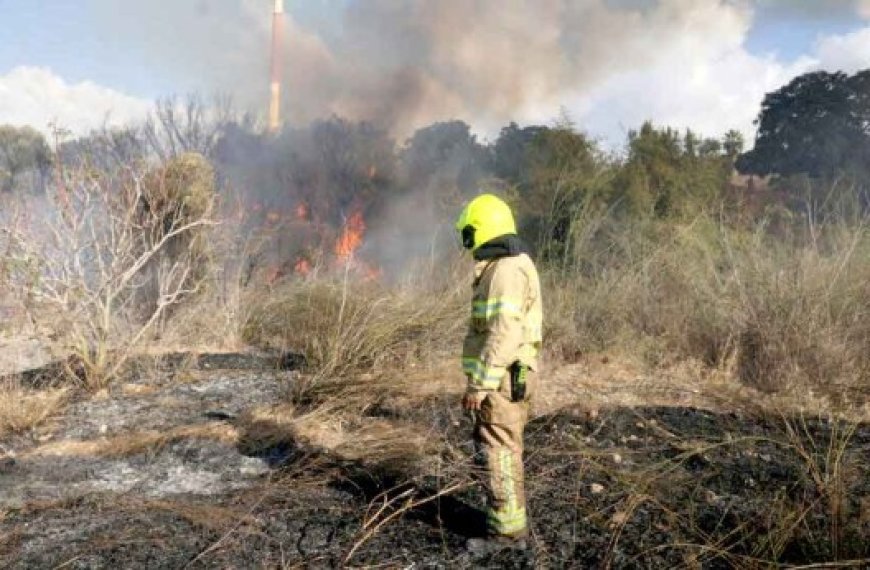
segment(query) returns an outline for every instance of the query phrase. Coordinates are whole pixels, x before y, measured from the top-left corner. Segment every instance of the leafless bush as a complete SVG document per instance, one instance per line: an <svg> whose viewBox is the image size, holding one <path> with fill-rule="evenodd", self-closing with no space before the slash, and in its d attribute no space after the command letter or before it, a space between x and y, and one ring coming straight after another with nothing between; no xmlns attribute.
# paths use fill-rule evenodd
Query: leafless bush
<svg viewBox="0 0 870 570"><path fill-rule="evenodd" d="M228 97L216 97L207 105L200 96L190 95L181 100L172 97L159 100L152 115L147 120L141 131L149 149L161 159L165 161L185 153L194 152L207 156L211 156L226 126L237 118L234 114L231 102Z"/></svg>
<svg viewBox="0 0 870 570"><path fill-rule="evenodd" d="M5 287L16 292L32 318L59 336L74 356L72 370L91 387L100 387L111 381L135 347L150 334L167 312L201 288L205 277L205 230L216 223L211 218L213 195L213 174L206 160L197 155L183 155L164 165L146 171L132 166L114 174L89 168L87 164L63 170L57 189L48 196L22 221L2 227L6 252L1 273Z"/></svg>

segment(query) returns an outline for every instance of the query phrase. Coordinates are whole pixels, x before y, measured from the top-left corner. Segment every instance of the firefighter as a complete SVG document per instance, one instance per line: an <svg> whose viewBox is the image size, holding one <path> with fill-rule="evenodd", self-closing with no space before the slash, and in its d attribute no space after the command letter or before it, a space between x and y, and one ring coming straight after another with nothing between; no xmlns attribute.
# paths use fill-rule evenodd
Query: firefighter
<svg viewBox="0 0 870 570"><path fill-rule="evenodd" d="M475 261L471 321L463 344L462 363L468 386L461 404L474 415L473 437L478 465L487 495L487 526L485 538L472 538L468 545L473 552L504 548L525 548L528 529L524 489L523 450L523 431L528 418L530 401L534 393L538 359L542 338L542 300L538 274L524 242L518 237L512 212L506 203L494 195L482 194L468 203L456 222L463 246L471 252Z"/></svg>

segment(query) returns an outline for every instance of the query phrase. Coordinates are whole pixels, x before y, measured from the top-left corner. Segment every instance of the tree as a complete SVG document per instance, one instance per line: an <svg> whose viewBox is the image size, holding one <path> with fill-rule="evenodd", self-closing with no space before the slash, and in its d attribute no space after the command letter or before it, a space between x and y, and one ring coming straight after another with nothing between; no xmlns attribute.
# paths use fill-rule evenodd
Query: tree
<svg viewBox="0 0 870 570"><path fill-rule="evenodd" d="M659 218L690 213L709 206L720 195L726 184L732 166L721 153L723 145L714 139L702 140L689 130L682 138L677 131L670 128L656 128L651 122L645 122L640 129L629 133L628 156L617 177L615 198L621 210L630 214L648 215L653 214Z"/></svg>
<svg viewBox="0 0 870 570"><path fill-rule="evenodd" d="M545 126L530 126L521 128L515 123L511 123L502 129L498 138L493 146L493 159L494 173L500 178L518 184L527 179L527 153L533 142L549 130Z"/></svg>
<svg viewBox="0 0 870 570"><path fill-rule="evenodd" d="M732 129L726 132L722 140L721 147L732 162L734 162L743 151L744 147L744 138L741 132Z"/></svg>
<svg viewBox="0 0 870 570"><path fill-rule="evenodd" d="M671 128L658 129L650 122L645 122L639 131L629 131L629 156L621 176L624 193L623 199L628 210L637 213L646 213L653 212L661 216L667 215L678 206L676 196L681 193L685 184L682 166L683 152L679 133Z"/></svg>
<svg viewBox="0 0 870 570"><path fill-rule="evenodd" d="M65 140L58 145L58 159L65 165L76 165L87 164L100 171L109 172L143 162L148 158L148 142L141 133L141 129L133 126L119 127L106 126L91 132L85 136L69 140Z"/></svg>
<svg viewBox="0 0 870 570"><path fill-rule="evenodd" d="M758 131L754 149L740 156L735 165L741 173L761 175L778 174L783 176L803 174L818 178L832 179L839 174L867 174L870 155L870 69L850 76L844 73L812 72L798 77L784 87L765 96L757 121Z"/></svg>
<svg viewBox="0 0 870 570"><path fill-rule="evenodd" d="M34 171L44 177L51 163L50 150L43 136L36 130L27 126L18 128L10 125L0 125L0 191L11 192L15 187L20 175L28 171Z"/></svg>
<svg viewBox="0 0 870 570"><path fill-rule="evenodd" d="M532 126L521 128L512 123L503 129L493 147L495 174L506 182L515 187L521 199L517 205L523 234L534 237L534 244L540 256L547 258L563 257L566 253L577 211L593 203L606 203L608 189L603 182L607 164L594 142L582 133L575 130L569 119L563 118L554 127Z"/></svg>
<svg viewBox="0 0 870 570"><path fill-rule="evenodd" d="M490 158L487 148L477 142L476 137L471 133L469 125L461 121L438 122L417 130L405 144L400 154L406 186L418 188L428 188L430 192L438 194L441 201L447 201L442 206L456 208L456 199L473 194L482 179L489 172Z"/></svg>
<svg viewBox="0 0 870 570"><path fill-rule="evenodd" d="M149 116L140 131L151 151L164 161L184 153L197 152L210 159L227 126L238 121L230 99L226 97L216 97L207 103L199 95L191 94L182 100L172 97L157 101L153 114Z"/></svg>

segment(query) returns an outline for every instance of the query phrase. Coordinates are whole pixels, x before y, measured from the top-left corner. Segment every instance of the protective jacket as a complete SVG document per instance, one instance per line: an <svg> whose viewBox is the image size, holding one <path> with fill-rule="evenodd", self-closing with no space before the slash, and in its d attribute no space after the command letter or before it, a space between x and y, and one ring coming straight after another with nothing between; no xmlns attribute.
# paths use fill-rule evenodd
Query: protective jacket
<svg viewBox="0 0 870 570"><path fill-rule="evenodd" d="M509 391L509 378L508 369L516 360L536 371L538 367L538 355L542 339L542 312L541 291L538 273L521 240L515 235L507 235L491 240L474 251L475 265L471 322L464 342L462 362L471 390Z"/></svg>

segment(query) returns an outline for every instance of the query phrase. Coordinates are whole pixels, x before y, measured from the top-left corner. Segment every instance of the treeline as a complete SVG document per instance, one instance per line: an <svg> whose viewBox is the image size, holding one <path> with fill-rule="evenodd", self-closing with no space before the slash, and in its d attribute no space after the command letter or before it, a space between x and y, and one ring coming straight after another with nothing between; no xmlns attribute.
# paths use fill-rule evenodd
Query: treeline
<svg viewBox="0 0 870 570"><path fill-rule="evenodd" d="M301 204L323 223L337 224L355 207L375 216L402 196L411 198L434 215L453 210L457 202L482 188L502 192L520 207L525 227L540 244L563 240L578 209L604 209L623 219L684 217L715 208L734 219L756 219L776 211L783 216L799 214L863 216L870 175L870 70L853 75L821 72L804 75L766 97L757 121L759 129L753 150L745 153L742 135L733 130L712 139L647 123L629 133L623 152L609 152L565 118L550 126L507 125L493 141L480 141L462 121L441 122L420 129L401 144L375 125L333 117L302 128L288 126L278 135L265 134L249 117L235 115L227 104L207 105L196 99L160 102L145 125L113 130L106 129L60 145L54 157L40 134L29 128L0 127L0 190L44 188L54 159L84 162L104 170L195 150L209 158L220 174L222 186L237 189L247 202L265 211L297 208Z"/></svg>

